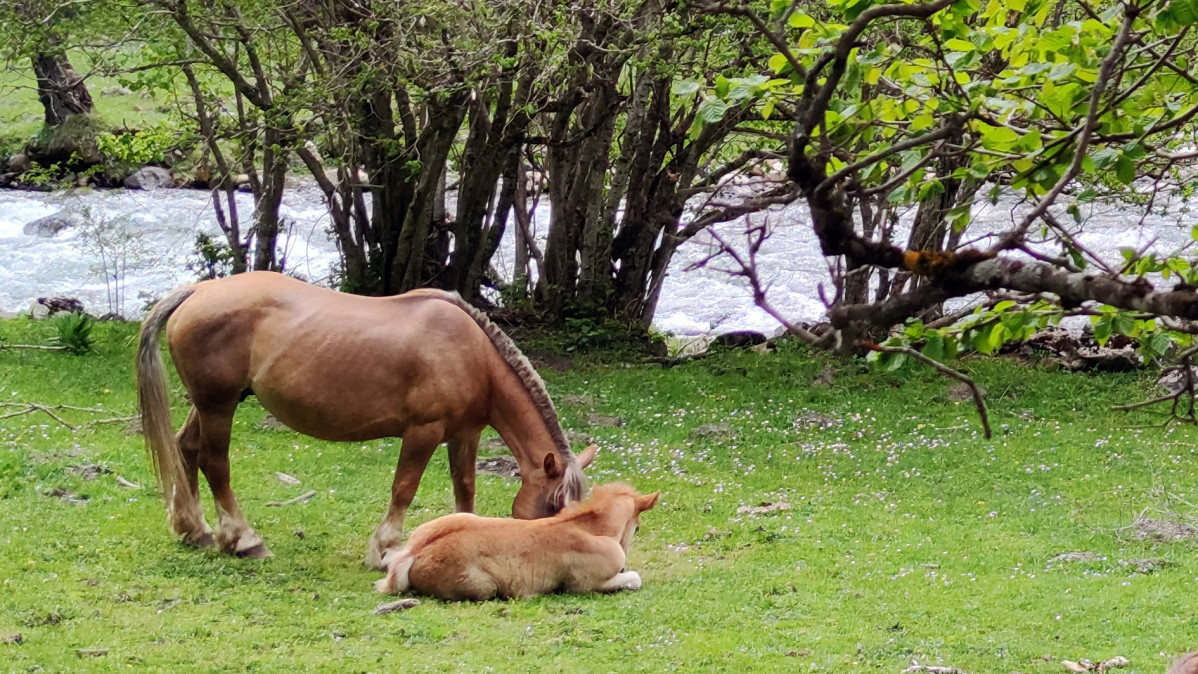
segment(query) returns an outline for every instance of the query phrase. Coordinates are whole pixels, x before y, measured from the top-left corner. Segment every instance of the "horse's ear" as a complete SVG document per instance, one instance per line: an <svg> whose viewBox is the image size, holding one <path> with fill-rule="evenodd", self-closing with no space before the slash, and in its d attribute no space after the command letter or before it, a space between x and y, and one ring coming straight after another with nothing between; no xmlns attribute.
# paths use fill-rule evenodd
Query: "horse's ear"
<svg viewBox="0 0 1198 674"><path fill-rule="evenodd" d="M638 512L643 512L654 508L659 498L660 491L655 491L654 493L646 495L639 496L635 498L636 508Z"/></svg>
<svg viewBox="0 0 1198 674"><path fill-rule="evenodd" d="M543 466L547 479L556 480L562 476L562 470L557 461L554 453L548 453L545 458Z"/></svg>
<svg viewBox="0 0 1198 674"><path fill-rule="evenodd" d="M593 461L599 450L598 446L593 444L584 449L577 457L578 464L580 469L586 469Z"/></svg>

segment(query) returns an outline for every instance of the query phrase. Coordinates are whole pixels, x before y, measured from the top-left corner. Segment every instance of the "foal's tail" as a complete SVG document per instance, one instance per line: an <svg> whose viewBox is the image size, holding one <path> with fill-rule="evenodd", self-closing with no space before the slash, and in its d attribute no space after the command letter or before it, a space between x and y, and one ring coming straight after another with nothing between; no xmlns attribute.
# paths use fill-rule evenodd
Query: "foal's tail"
<svg viewBox="0 0 1198 674"><path fill-rule="evenodd" d="M165 367L159 348L159 338L169 318L179 306L195 292L195 285L186 285L173 290L157 303L143 322L137 356L137 383L142 426L148 453L164 497L170 504L175 486L186 482L183 460L172 427Z"/></svg>
<svg viewBox="0 0 1198 674"><path fill-rule="evenodd" d="M408 590L410 586L409 573L414 562L414 557L408 549L405 548L394 554L389 561L387 575L374 584L377 591L386 594L398 594Z"/></svg>

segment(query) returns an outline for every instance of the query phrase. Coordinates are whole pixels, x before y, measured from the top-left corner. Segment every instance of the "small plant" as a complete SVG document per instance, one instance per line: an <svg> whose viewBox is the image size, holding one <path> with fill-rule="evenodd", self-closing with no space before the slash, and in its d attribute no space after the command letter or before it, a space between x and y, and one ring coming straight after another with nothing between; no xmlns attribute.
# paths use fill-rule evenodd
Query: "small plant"
<svg viewBox="0 0 1198 674"><path fill-rule="evenodd" d="M85 207L82 211L84 222L79 231L84 249L95 257L96 263L91 270L105 281L109 313L118 316L123 315L127 273L153 262L153 256L140 231L128 227L130 216L111 218Z"/></svg>
<svg viewBox="0 0 1198 674"><path fill-rule="evenodd" d="M81 355L91 352L94 346L94 342L91 332L94 323L89 315L80 313L66 313L52 319L57 334L52 339L53 344L62 348L70 354Z"/></svg>
<svg viewBox="0 0 1198 674"><path fill-rule="evenodd" d="M188 263L188 268L196 274L199 280L209 280L228 276L233 273L236 256L234 252L228 244L219 240L205 232L196 233L194 255Z"/></svg>

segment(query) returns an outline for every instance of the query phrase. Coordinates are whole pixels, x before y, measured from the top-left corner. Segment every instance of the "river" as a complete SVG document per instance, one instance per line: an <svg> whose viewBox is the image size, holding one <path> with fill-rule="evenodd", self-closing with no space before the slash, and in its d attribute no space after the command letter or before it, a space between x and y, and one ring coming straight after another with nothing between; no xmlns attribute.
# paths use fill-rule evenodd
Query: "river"
<svg viewBox="0 0 1198 674"><path fill-rule="evenodd" d="M200 190L164 189L149 191L127 190L88 190L48 193L0 189L0 312L26 312L39 296L79 297L91 313L102 314L114 309L127 316L140 316L146 304L173 286L196 278L189 266L197 230L220 236L209 193ZM719 262L691 272L686 268L712 251L711 238L701 235L681 246L671 265L653 324L658 330L685 337L747 329L774 333L777 323L754 305L744 280L718 271ZM826 258L821 256L803 204L797 203L771 213L772 234L759 253L759 266L772 304L794 320L820 320L825 312L817 288L829 278ZM1119 267L1120 249L1127 247L1170 253L1194 244L1190 231L1195 221L1179 208L1170 208L1171 215L1156 213L1146 218L1141 228L1139 211L1115 205L1086 205L1086 227L1078 241ZM287 190L280 213L290 225L282 245L289 271L315 283L327 282L337 263L336 247L326 233L328 221L322 195L314 185L300 181ZM88 212L93 220L118 221L144 248L127 266L122 307L110 306L110 289L99 272L99 257L75 227L48 238L23 234L25 223L62 211ZM982 240L1010 224L1023 208L1012 196L994 205L981 202L974 207L974 230ZM513 245L510 228L494 264L502 273L510 273ZM739 240L743 222L720 224L718 231L729 240ZM534 223L542 234L548 225L548 209L540 208ZM239 193L239 205L246 220L252 212L252 198Z"/></svg>

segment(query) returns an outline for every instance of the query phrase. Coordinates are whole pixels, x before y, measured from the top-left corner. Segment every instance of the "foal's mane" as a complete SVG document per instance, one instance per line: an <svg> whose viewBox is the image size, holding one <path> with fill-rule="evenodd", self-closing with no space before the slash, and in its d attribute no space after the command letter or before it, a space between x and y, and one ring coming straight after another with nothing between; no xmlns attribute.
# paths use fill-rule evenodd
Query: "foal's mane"
<svg viewBox="0 0 1198 674"><path fill-rule="evenodd" d="M565 465L561 482L549 496L563 507L580 499L586 490L586 481L566 438L554 406L542 379L530 362L508 335L482 311L464 300L458 293L427 289L423 292L454 305L466 312L484 332L503 359L517 376L530 396L554 442L558 455Z"/></svg>

